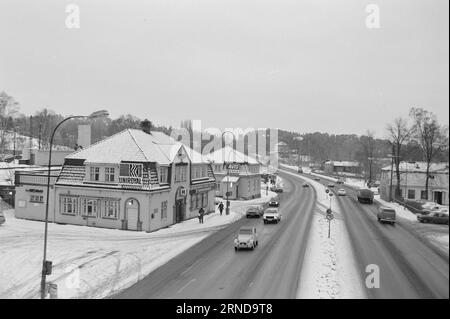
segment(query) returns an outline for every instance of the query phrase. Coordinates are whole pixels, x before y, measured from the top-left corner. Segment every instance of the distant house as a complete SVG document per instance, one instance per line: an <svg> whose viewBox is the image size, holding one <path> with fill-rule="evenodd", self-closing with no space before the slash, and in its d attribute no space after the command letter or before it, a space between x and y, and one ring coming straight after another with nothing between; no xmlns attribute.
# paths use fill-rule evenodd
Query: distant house
<svg viewBox="0 0 450 319"><path fill-rule="evenodd" d="M400 196L407 199L422 200L426 198L425 184L426 178L426 162L400 162ZM444 205L449 205L449 163L433 163L430 168L428 200ZM397 184L397 178L395 168L392 175L392 190L391 187L391 165L382 168L380 192L381 199L388 200L395 197L394 195Z"/></svg>
<svg viewBox="0 0 450 319"><path fill-rule="evenodd" d="M61 223L120 229L153 231L197 216L199 208L203 207L206 212L215 211L214 198L215 178L210 164L204 160L201 155L162 133L145 130L128 129L66 156L62 169L56 180L51 182L54 186L52 195L54 204L50 213L54 222ZM22 197L16 196L16 203L22 205L26 202L30 209L22 211L17 217L44 220L42 210L32 211L36 200L35 191L26 193L27 189L41 189L41 183L31 188L29 178L23 184L25 190ZM45 205L45 198L41 204Z"/></svg>
<svg viewBox="0 0 450 319"><path fill-rule="evenodd" d="M276 149L278 153L279 157L286 158L290 157L289 156L289 153L290 151L289 147L286 143L281 141L282 142L280 142L276 144Z"/></svg>
<svg viewBox="0 0 450 319"><path fill-rule="evenodd" d="M261 180L260 163L253 158L235 150L231 147L227 146L209 154L204 154L204 158L208 159L212 165L216 181L216 195L225 198L228 190L229 193L229 199L249 199L261 197Z"/></svg>
<svg viewBox="0 0 450 319"><path fill-rule="evenodd" d="M358 162L352 161L326 161L324 164L324 170L325 172L330 174L347 175L356 175L360 174L362 170L360 165Z"/></svg>

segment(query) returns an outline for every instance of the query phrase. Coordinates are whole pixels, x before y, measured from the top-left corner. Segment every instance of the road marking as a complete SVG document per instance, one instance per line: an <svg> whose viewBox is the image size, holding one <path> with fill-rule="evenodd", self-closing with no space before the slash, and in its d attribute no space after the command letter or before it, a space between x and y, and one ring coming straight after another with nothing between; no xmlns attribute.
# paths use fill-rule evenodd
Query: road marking
<svg viewBox="0 0 450 319"><path fill-rule="evenodd" d="M202 258L198 260L187 268L180 274L183 275L193 268L194 267L201 263L203 260L203 258Z"/></svg>
<svg viewBox="0 0 450 319"><path fill-rule="evenodd" d="M193 282L197 281L196 280L195 278L191 280L185 285L177 291L177 295L178 294L183 290L189 285Z"/></svg>

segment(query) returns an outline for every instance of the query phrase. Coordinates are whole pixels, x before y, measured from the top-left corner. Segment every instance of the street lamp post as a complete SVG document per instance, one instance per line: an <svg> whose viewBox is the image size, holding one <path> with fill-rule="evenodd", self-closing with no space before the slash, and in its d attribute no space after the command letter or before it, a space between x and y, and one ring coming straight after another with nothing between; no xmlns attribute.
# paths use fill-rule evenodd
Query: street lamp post
<svg viewBox="0 0 450 319"><path fill-rule="evenodd" d="M66 118L57 124L52 133L50 141L47 178L47 185L45 221L44 240L44 248L42 269L41 284L41 299L45 299L46 293L46 276L51 274L51 262L47 260L47 248L48 226L49 200L50 184L51 161L52 157L52 145L54 136L57 129L65 122L72 119L77 118L84 118L93 119L102 117L106 117L110 114L105 110L101 110L93 113L87 116L71 116Z"/></svg>
<svg viewBox="0 0 450 319"><path fill-rule="evenodd" d="M229 209L230 211L229 205L230 207L229 198L229 170L228 165L225 161L225 153L224 155L225 149L225 145L224 143L222 150L223 155L222 156L223 160L226 170L226 186L227 184L226 193L226 215L229 215ZM222 141L224 141L224 135L227 133L231 133L233 136L233 143L236 139L236 136L235 136L233 131L232 131L227 130L222 133ZM231 154L228 155L228 156L229 157Z"/></svg>

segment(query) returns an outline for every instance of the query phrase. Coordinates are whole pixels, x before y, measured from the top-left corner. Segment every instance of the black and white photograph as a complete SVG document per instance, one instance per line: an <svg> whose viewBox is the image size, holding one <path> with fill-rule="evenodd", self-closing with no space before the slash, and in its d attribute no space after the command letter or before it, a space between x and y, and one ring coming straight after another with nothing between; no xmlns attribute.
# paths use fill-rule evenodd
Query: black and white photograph
<svg viewBox="0 0 450 319"><path fill-rule="evenodd" d="M0 299L144 299L156 307L152 300L172 302L163 312L169 316L270 318L281 314L281 300L298 309L307 300L315 300L316 310L327 300L406 299L449 299L449 0L13 0L0 0Z"/></svg>

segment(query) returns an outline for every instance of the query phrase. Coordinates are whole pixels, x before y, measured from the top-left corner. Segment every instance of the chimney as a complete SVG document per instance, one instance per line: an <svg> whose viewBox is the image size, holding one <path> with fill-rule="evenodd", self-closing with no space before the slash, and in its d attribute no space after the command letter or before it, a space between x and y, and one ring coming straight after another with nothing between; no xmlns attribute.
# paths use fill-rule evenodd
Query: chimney
<svg viewBox="0 0 450 319"><path fill-rule="evenodd" d="M152 123L147 119L143 120L140 124L142 131L148 134L151 134Z"/></svg>

